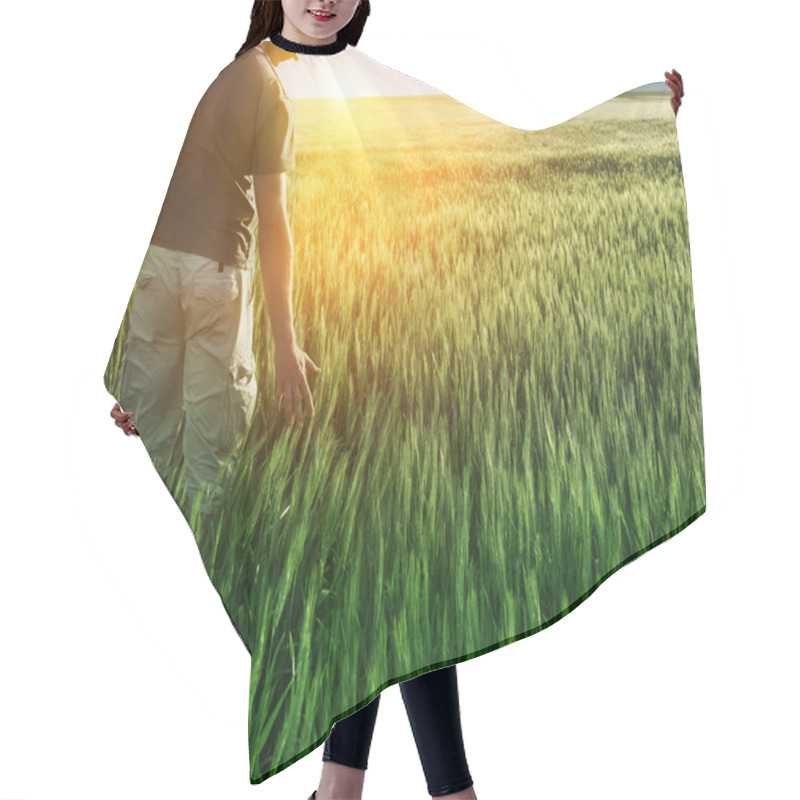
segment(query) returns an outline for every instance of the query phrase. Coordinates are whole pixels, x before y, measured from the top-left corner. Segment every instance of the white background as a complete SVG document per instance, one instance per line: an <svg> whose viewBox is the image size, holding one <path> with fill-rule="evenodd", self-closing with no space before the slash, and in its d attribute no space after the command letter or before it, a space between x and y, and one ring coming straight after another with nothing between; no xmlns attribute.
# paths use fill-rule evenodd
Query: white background
<svg viewBox="0 0 800 800"><path fill-rule="evenodd" d="M359 48L378 61L430 84L508 125L547 128L676 68L685 78L685 95L677 122L688 207L703 398L708 510L689 528L611 577L590 598L555 626L458 667L464 737L478 798L797 798L797 554L797 240L790 232L797 215L797 108L789 4L761 2L741 14L734 3L518 2L376 0ZM322 747L259 786L250 786L247 744L249 660L203 568L191 533L140 443L114 428L102 374L192 114L202 93L243 42L249 23L250 0L4 3L2 12L3 108L2 454L4 513L0 543L0 799L272 798L304 800L319 783ZM428 797L398 686L383 692L365 786L364 800Z"/></svg>

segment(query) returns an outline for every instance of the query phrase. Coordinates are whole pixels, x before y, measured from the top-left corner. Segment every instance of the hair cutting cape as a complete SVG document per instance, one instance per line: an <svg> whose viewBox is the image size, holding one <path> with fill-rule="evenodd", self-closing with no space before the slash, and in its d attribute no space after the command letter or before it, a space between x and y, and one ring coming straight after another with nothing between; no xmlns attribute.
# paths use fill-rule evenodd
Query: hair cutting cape
<svg viewBox="0 0 800 800"><path fill-rule="evenodd" d="M235 59L208 90L193 118L156 228L119 329L104 377L106 389L135 416L142 443L193 532L208 576L251 657L249 720L250 783L260 783L323 744L335 722L363 707L384 689L426 671L459 663L536 633L572 611L619 568L676 534L706 510L701 394L684 185L671 94L664 83L646 83L555 126L532 131L501 124L427 85L378 63L353 47L290 49L274 36ZM285 172L293 257L292 307L297 344L323 371L306 373L316 413L300 427L275 414L275 346L268 298L278 296L280 267L267 261L268 220L253 221L255 175Z"/></svg>

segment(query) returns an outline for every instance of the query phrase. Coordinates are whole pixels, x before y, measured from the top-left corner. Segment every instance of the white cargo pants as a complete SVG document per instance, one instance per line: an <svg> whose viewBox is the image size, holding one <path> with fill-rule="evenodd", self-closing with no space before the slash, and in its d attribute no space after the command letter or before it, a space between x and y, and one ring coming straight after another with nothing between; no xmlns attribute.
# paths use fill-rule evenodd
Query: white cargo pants
<svg viewBox="0 0 800 800"><path fill-rule="evenodd" d="M161 477L174 494L181 493L181 506L190 510L195 502L203 514L216 508L254 412L257 392L252 342L253 328L254 264L244 269L224 264L207 257L150 244L137 278L126 344L122 355L120 397L122 409L133 412L138 432Z"/></svg>

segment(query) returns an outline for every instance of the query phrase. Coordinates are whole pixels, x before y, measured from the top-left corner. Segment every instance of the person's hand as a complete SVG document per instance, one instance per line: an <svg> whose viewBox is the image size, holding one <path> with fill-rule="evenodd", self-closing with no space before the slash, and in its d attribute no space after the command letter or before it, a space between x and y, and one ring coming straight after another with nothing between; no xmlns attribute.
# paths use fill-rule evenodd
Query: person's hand
<svg viewBox="0 0 800 800"><path fill-rule="evenodd" d="M315 414L310 389L306 380L305 369L309 368L318 375L321 370L302 349L292 343L287 345L275 345L275 375L276 379L275 400L275 414L279 417L282 399L286 415L286 422L292 425L297 419L299 426L303 427L303 400L305 400L311 417Z"/></svg>
<svg viewBox="0 0 800 800"><path fill-rule="evenodd" d="M665 72L667 86L673 90L673 96L670 101L675 115L677 116L679 106L681 105L681 99L684 94L682 76L674 69L670 72Z"/></svg>
<svg viewBox="0 0 800 800"><path fill-rule="evenodd" d="M140 436L135 427L135 422L132 418L134 412L130 411L126 412L121 409L119 403L115 403L110 413L114 419L117 426L124 431L126 435L131 435Z"/></svg>

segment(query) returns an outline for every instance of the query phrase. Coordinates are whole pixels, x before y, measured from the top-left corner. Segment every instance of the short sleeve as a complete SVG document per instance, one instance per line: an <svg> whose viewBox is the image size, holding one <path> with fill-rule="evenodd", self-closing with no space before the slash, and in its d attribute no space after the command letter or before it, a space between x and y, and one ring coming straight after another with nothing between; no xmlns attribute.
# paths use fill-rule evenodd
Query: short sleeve
<svg viewBox="0 0 800 800"><path fill-rule="evenodd" d="M274 95L271 101L266 103L264 109L259 109L261 119L257 120L251 165L251 174L264 174L285 172L295 168L295 150L293 117L290 99L281 93Z"/></svg>

